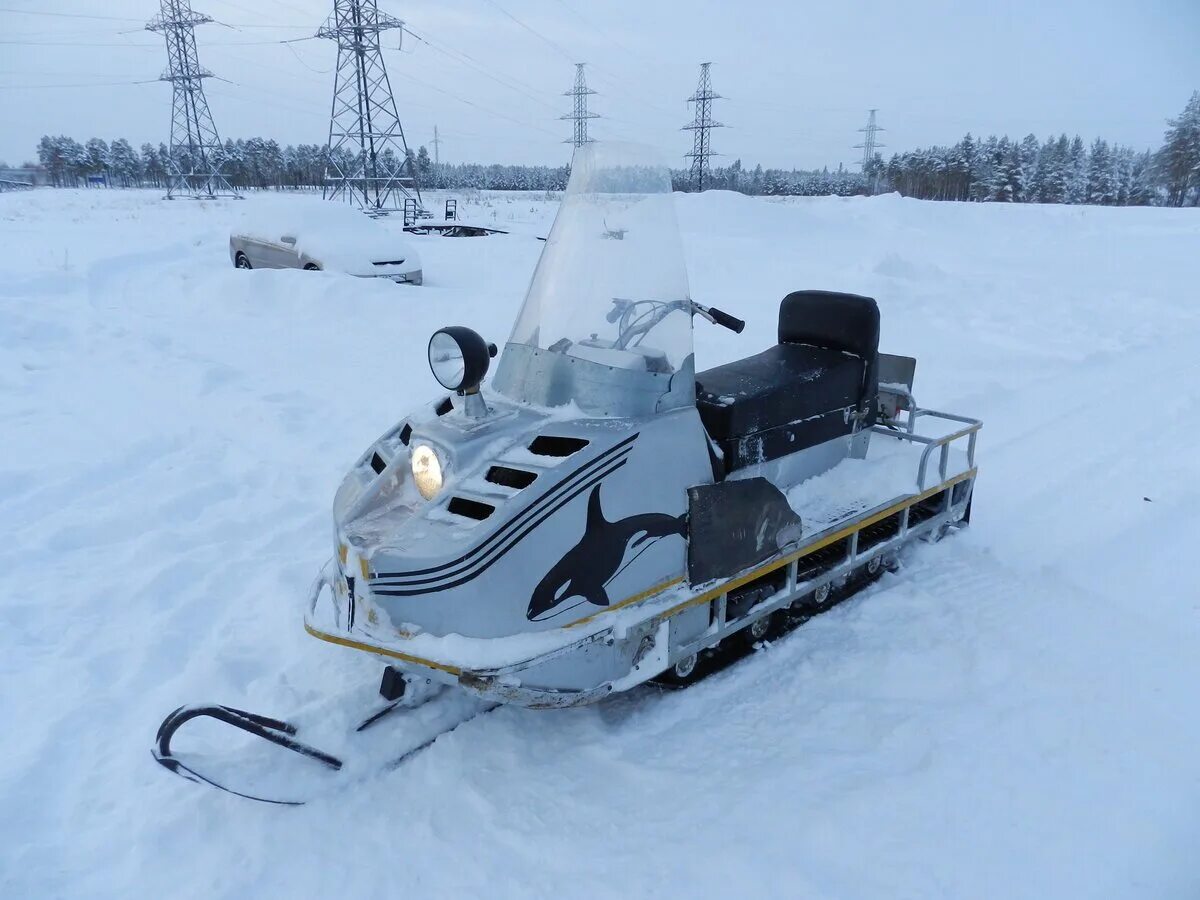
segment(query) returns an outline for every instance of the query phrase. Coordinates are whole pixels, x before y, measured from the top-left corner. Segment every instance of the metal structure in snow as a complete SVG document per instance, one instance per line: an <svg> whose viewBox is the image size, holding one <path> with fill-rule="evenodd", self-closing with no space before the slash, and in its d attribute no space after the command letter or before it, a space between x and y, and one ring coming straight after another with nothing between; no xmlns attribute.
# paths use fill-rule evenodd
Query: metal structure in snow
<svg viewBox="0 0 1200 900"><path fill-rule="evenodd" d="M381 50L380 35L385 31L404 28L404 22L378 10L377 0L335 0L333 14L317 32L318 37L335 41L338 49L328 142L328 150L323 197L356 204L368 212L402 208L404 200L412 199L421 204L415 162L408 149Z"/></svg>
<svg viewBox="0 0 1200 900"><path fill-rule="evenodd" d="M701 63L701 72L696 92L686 101L695 105L695 115L693 121L681 129L693 131L693 150L684 156L691 159L690 178L697 191L703 191L705 178L710 173L710 157L716 155L710 147L710 131L714 128L724 127L723 123L712 120L712 102L722 97L712 90L710 71L711 62Z"/></svg>
<svg viewBox="0 0 1200 900"><path fill-rule="evenodd" d="M173 94L168 167L168 199L178 196L209 198L221 195L236 196L236 192L221 172L223 149L203 89L203 80L213 74L199 65L194 27L213 21L211 17L192 10L190 0L161 0L160 14L146 24L146 30L162 34L165 38L168 56L168 68L159 79L172 83Z"/></svg>
<svg viewBox="0 0 1200 900"><path fill-rule="evenodd" d="M853 149L862 149L863 153L860 165L863 173L867 173L874 160L877 149L887 146L877 141L877 134L885 129L877 125L876 119L877 109L869 109L868 124L864 127L857 130L864 135L863 142L855 145Z"/></svg>
<svg viewBox="0 0 1200 900"><path fill-rule="evenodd" d="M573 108L571 113L561 116L561 120L570 120L573 124L572 137L563 141L577 148L593 142L588 133L588 120L598 118L598 114L588 112L588 96L598 93L587 86L585 76L585 63L577 63L575 81L571 90L564 92L564 96L573 97Z"/></svg>

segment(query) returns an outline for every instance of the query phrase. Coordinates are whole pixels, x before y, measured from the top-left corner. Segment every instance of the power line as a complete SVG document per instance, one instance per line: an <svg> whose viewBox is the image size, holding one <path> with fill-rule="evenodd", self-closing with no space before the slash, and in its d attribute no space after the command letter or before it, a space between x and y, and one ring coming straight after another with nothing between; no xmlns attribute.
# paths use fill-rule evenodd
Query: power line
<svg viewBox="0 0 1200 900"><path fill-rule="evenodd" d="M0 85L0 90L33 90L46 89L69 88L75 89L80 88L109 87L157 84L162 79L150 79L137 81L103 82L93 82L66 84L5 85Z"/></svg>
<svg viewBox="0 0 1200 900"><path fill-rule="evenodd" d="M484 2L496 9L519 26L541 40L569 60L573 59L572 54L568 53L563 47L553 40L535 29L508 11L493 0L484 0Z"/></svg>
<svg viewBox="0 0 1200 900"><path fill-rule="evenodd" d="M128 17L67 13L0 7L0 12L26 15L65 18L114 21L137 22L141 20Z"/></svg>
<svg viewBox="0 0 1200 900"><path fill-rule="evenodd" d="M283 44L291 53L300 64L303 67L316 74L326 75L331 73L333 69L318 69L310 65L302 58L297 50L293 47L291 41Z"/></svg>
<svg viewBox="0 0 1200 900"><path fill-rule="evenodd" d="M0 40L0 45L35 46L85 47L111 47L156 49L155 45L149 44L137 44L113 42L108 43L100 42L56 42L34 41Z"/></svg>
<svg viewBox="0 0 1200 900"><path fill-rule="evenodd" d="M414 32L405 25L404 31L418 41L427 45L433 50L462 65L469 67L493 81L551 109L555 108L551 103L538 97L532 93L533 88L523 88L518 80L507 76L503 78L495 72L485 67L467 53L453 48L443 48L429 39Z"/></svg>
<svg viewBox="0 0 1200 900"><path fill-rule="evenodd" d="M540 126L513 118L488 107L482 106L472 101L404 72L396 72L397 77L403 78L430 90L440 93L492 116L503 119L526 128L537 130L550 136L557 138L556 134Z"/></svg>
<svg viewBox="0 0 1200 900"><path fill-rule="evenodd" d="M65 42L44 41L0 40L0 45L77 47L84 48L102 47L107 48L130 48L157 49L156 45L121 42L87 42L83 41ZM263 46L301 42L316 39L314 35L298 38L278 40L216 42L206 42L205 47L212 47Z"/></svg>

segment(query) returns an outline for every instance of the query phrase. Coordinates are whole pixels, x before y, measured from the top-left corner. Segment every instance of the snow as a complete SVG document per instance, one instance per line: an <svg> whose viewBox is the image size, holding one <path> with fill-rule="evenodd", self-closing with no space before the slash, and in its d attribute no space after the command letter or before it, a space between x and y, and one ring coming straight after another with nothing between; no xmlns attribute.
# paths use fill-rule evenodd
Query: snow
<svg viewBox="0 0 1200 900"><path fill-rule="evenodd" d="M769 201L719 193L677 197L693 296L748 320L743 336L698 324L695 337L701 369L759 350L773 339L777 301L794 288L827 287L876 296L883 312L883 350L918 357L915 393L922 405L983 418L972 528L918 552L873 589L682 693L637 690L595 707L553 713L504 708L468 722L395 770L364 770L309 806L290 810L253 804L167 776L147 753L159 720L181 703L213 701L300 720L328 745L371 699L380 671L376 660L308 637L299 624L309 583L331 552L329 505L341 476L373 438L439 390L425 367L425 343L436 326L461 322L502 344L541 250L553 203L491 196L492 221L513 233L474 240L408 237L424 258L425 288L293 271L233 271L225 250L232 221L256 202L162 202L154 192L39 190L0 198L0 559L7 574L0 616L0 897L492 896L687 896L1192 898L1200 892L1193 852L1200 827L1200 731L1194 704L1200 676L1200 579L1190 561L1200 527L1198 254L1200 219L1193 210L927 203L896 198ZM421 717L375 739L424 734ZM223 734L199 729L190 746L219 746Z"/></svg>
<svg viewBox="0 0 1200 900"><path fill-rule="evenodd" d="M787 491L788 502L801 518L805 534L814 535L843 522L849 517L919 492L918 475L923 445L874 433L866 459L845 459L826 472L806 480ZM949 453L946 477L951 478L969 469L966 453L953 444ZM932 486L940 482L936 450L927 465L926 486Z"/></svg>

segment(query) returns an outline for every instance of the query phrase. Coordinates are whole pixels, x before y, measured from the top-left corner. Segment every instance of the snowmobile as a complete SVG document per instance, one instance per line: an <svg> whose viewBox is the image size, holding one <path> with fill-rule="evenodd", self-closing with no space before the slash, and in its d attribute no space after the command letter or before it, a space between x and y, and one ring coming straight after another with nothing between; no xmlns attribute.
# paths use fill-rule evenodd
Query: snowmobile
<svg viewBox="0 0 1200 900"><path fill-rule="evenodd" d="M577 150L565 194L493 379L484 383L498 349L466 326L443 327L428 341L429 368L445 392L395 425L366 450L339 487L333 505L335 553L311 589L304 625L315 638L377 656L386 665L380 691L387 704L364 719L360 731L448 686L484 701L473 712L506 703L541 709L591 704L656 678L684 684L698 673L700 659L732 640L761 640L781 613L818 613L879 574L908 543L935 539L970 520L978 420L917 407L912 394L915 359L879 353L880 315L873 298L807 289L789 294L780 303L777 343L754 355L697 373L693 361L693 321L697 317L741 333L743 321L691 299L668 169L632 145L595 143ZM188 706L171 714L160 729L154 755L169 770L225 788L171 749L175 730L193 718L215 718L337 770L343 760L300 740L292 724L225 706Z"/></svg>

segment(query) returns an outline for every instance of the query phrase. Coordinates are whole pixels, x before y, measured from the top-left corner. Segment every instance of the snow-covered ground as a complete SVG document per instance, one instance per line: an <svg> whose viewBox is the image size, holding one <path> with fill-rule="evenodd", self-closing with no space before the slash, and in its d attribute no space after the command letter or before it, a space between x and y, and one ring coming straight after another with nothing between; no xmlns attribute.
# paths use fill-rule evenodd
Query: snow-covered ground
<svg viewBox="0 0 1200 900"><path fill-rule="evenodd" d="M743 336L697 324L701 368L759 350L773 339L777 301L793 288L826 287L875 295L883 312L883 350L918 355L917 395L924 405L984 418L973 524L856 599L682 693L639 690L597 707L551 713L505 708L467 724L397 770L355 781L301 809L260 806L174 779L153 763L148 750L160 718L182 702L213 700L281 716L309 712L334 698L369 699L380 667L367 657L310 639L300 627L300 600L331 548L329 505L341 474L366 445L436 387L424 364L427 336L440 324L468 324L502 344L554 213L552 201L484 196L465 212L513 232L482 239L417 238L427 283L420 289L299 271L234 271L225 252L230 223L252 203L161 202L154 193L42 191L0 198L0 724L0 897L452 897L1193 898L1200 894L1200 716L1200 577L1191 554L1200 535L1200 216L1189 210L938 204L886 198L773 202L726 194L678 197L694 297L749 320Z"/></svg>

